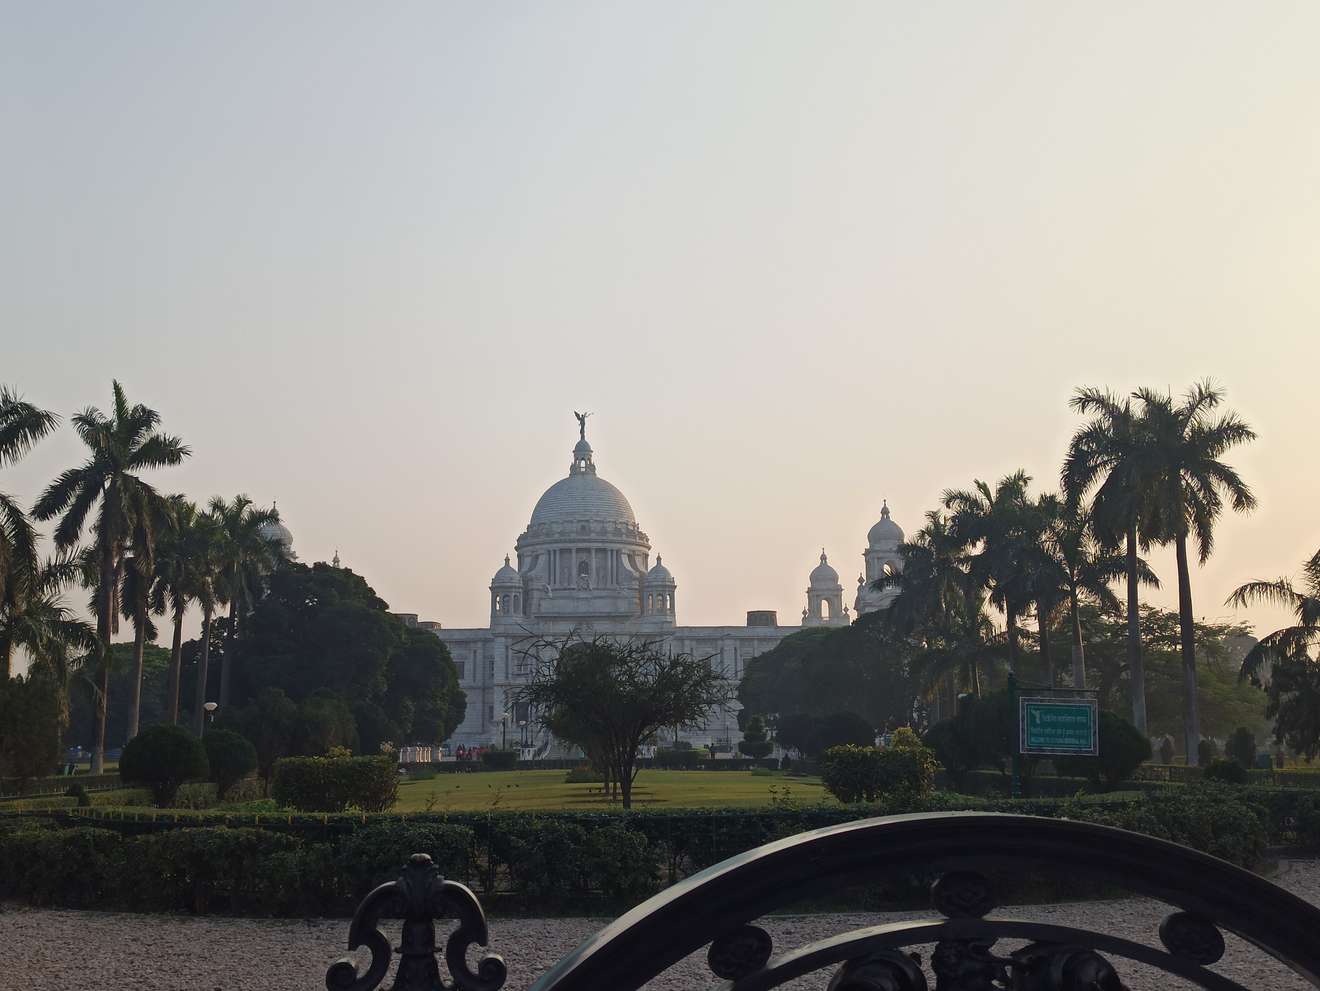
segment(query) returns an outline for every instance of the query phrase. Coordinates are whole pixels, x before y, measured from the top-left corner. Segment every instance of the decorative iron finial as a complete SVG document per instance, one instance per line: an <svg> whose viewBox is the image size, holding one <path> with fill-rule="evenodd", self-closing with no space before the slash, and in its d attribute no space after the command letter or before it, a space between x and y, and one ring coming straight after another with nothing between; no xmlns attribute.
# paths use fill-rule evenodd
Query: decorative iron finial
<svg viewBox="0 0 1320 991"><path fill-rule="evenodd" d="M474 972L467 963L467 949L473 945L486 946L488 938L485 916L474 894L465 885L442 878L429 854L414 854L397 880L377 887L360 903L349 929L348 948L350 952L366 945L372 955L366 972L360 974L352 958L344 957L331 964L325 981L328 991L373 991L385 981L391 964L391 942L377 926L382 915L401 915L403 919L399 966L393 986L394 991L433 991L440 988L455 988L464 991L500 991L508 974L501 956L485 953ZM437 955L435 920L456 918L460 926L450 935L442 952L454 984L442 983Z"/></svg>

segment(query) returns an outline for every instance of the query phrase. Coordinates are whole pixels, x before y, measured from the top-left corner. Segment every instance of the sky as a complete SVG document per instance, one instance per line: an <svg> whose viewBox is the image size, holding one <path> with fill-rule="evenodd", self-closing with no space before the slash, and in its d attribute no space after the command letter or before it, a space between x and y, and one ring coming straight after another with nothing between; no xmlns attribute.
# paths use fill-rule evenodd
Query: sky
<svg viewBox="0 0 1320 991"><path fill-rule="evenodd" d="M152 477L163 490L276 500L303 561L340 556L394 607L455 627L487 624L489 582L544 489L568 472L577 410L586 410L600 474L620 487L677 581L680 624L737 624L756 608L795 623L822 545L851 596L867 534L885 500L910 534L947 489L1025 469L1048 490L1078 419L1067 406L1077 386L1182 388L1212 376L1260 439L1230 456L1261 500L1255 514L1223 520L1211 562L1192 573L1196 615L1278 625L1278 610L1231 611L1223 601L1239 582L1293 573L1320 545L1315 378L1320 362L1320 57L1320 6L1313 3L1013 3L683 2L658 3L3 3L0 7L0 381L62 415L109 403L112 376L194 450L187 464ZM27 500L82 455L68 425L0 477L0 488ZM1176 605L1173 552L1155 550L1150 561L1167 582L1151 602Z"/></svg>

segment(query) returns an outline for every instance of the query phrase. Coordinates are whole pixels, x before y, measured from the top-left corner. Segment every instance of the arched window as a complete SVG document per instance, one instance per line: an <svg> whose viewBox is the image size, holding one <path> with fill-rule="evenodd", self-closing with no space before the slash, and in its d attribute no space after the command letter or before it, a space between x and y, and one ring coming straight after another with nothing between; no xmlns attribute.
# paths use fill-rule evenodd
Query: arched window
<svg viewBox="0 0 1320 991"><path fill-rule="evenodd" d="M503 613L508 613L510 605L510 597L507 593L502 596L500 607L500 611Z"/></svg>
<svg viewBox="0 0 1320 991"><path fill-rule="evenodd" d="M654 610L654 594L647 594L646 609L647 613L652 613Z"/></svg>
<svg viewBox="0 0 1320 991"><path fill-rule="evenodd" d="M498 595L493 595L492 600L492 611L497 615L500 611L500 599Z"/></svg>
<svg viewBox="0 0 1320 991"><path fill-rule="evenodd" d="M830 611L830 605L828 599L822 597L819 601L820 610L819 617L824 620L827 620L831 618Z"/></svg>

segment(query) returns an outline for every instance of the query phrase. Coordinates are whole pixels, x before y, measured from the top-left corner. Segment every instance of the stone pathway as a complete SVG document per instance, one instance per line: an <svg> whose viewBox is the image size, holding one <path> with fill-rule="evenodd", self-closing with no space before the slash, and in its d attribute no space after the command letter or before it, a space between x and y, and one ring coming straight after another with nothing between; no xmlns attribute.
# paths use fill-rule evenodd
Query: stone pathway
<svg viewBox="0 0 1320 991"><path fill-rule="evenodd" d="M328 963L343 953L347 920L294 921L156 916L57 910L35 910L9 905L0 916L0 987L23 991L320 991ZM492 948L509 963L509 991L520 991L604 922L598 919L509 919L491 921ZM1145 898L1008 909L998 914L1098 930L1158 946L1157 927L1168 908ZM779 951L838 932L912 916L908 915L837 914L775 917L762 921ZM1272 991L1302 991L1309 987L1262 953L1229 936L1227 954L1215 969L1250 988ZM715 983L705 966L704 953L694 954L648 986L655 991L674 991L706 988ZM1285 861L1277 883L1310 901L1320 905L1320 861ZM1167 991L1192 985L1116 960L1125 983L1134 991ZM829 976L821 972L786 987L824 989Z"/></svg>

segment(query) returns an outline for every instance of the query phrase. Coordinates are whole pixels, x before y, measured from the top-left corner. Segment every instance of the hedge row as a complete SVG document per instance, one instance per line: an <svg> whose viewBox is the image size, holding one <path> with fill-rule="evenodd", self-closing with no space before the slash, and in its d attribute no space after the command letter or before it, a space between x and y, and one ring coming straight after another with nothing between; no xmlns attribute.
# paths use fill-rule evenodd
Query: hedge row
<svg viewBox="0 0 1320 991"><path fill-rule="evenodd" d="M744 771L759 767L779 769L782 762L776 758L753 759L749 758L705 758L699 751L667 752L660 757L639 759L638 768L645 769L730 771ZM424 775L429 773L428 769L438 774L482 772L493 770L488 764L479 760L451 760L421 763L408 763L400 765L411 774L420 769ZM512 768L517 770L572 770L584 764L583 759L516 761ZM690 752L691 758L673 756Z"/></svg>
<svg viewBox="0 0 1320 991"><path fill-rule="evenodd" d="M1131 801L981 801L936 793L925 801L864 806L676 811L379 815L263 816L259 827L180 826L166 817L95 810L0 820L0 895L42 904L150 910L286 915L344 915L373 885L393 877L409 853L428 851L446 874L513 909L595 911L634 903L655 889L753 847L797 833L871 815L915 811L991 810L1100 822L1178 842L1246 866L1256 864L1271 839L1270 819L1283 842L1320 848L1320 801L1313 795L1208 787L1180 789ZM183 822L212 823L218 818L206 814L179 817Z"/></svg>
<svg viewBox="0 0 1320 991"><path fill-rule="evenodd" d="M62 794L74 783L82 784L88 791L111 789L122 787L118 771L114 771L95 775L80 772L74 775L54 775L45 777L25 779L11 778L0 778L0 797L20 796L27 797Z"/></svg>

